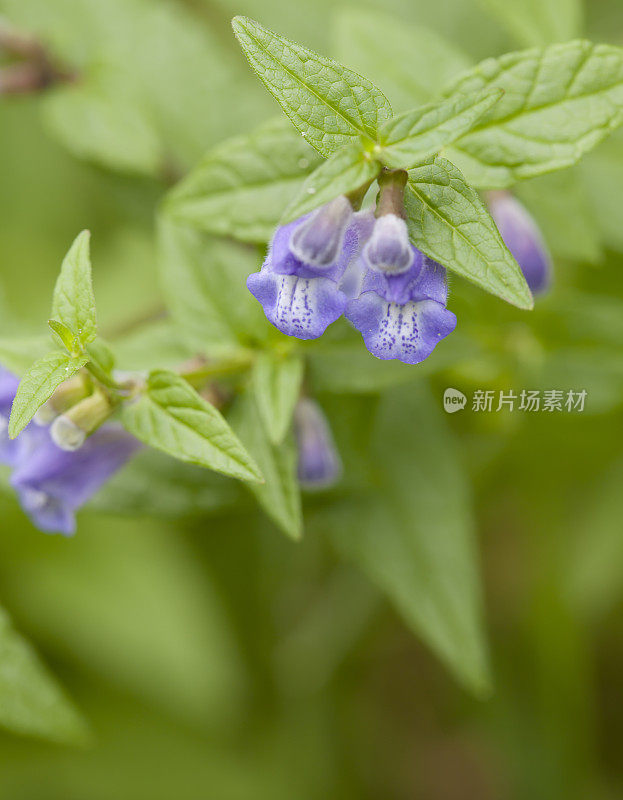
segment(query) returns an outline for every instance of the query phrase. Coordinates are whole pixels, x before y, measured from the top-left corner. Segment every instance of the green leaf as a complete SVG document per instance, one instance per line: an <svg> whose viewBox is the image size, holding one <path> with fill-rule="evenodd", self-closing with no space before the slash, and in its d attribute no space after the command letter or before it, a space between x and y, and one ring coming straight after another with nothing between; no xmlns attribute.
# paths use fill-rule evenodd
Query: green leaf
<svg viewBox="0 0 623 800"><path fill-rule="evenodd" d="M87 355L75 357L65 352L52 351L34 363L23 377L19 385L13 404L10 417L8 430L10 438L15 438L26 426L31 420L37 411L50 397L58 386L74 374L87 363L88 359Z"/></svg>
<svg viewBox="0 0 623 800"><path fill-rule="evenodd" d="M256 465L217 409L202 399L184 379L174 373L163 370L155 370L149 375L145 392L135 400L125 404L122 410L122 422L128 431L145 443L183 461L196 464L246 481L261 481L262 477Z"/></svg>
<svg viewBox="0 0 623 800"><path fill-rule="evenodd" d="M164 454L152 449L146 449L135 457L101 489L89 503L87 508L114 514L133 515L144 517L173 519L226 511L240 507L242 493L238 484L216 473L209 472L197 466L172 459Z"/></svg>
<svg viewBox="0 0 623 800"><path fill-rule="evenodd" d="M294 410L300 391L304 368L303 360L295 356L280 356L272 351L258 354L253 368L252 377L252 384L260 415L270 440L274 444L279 444L284 438L290 426Z"/></svg>
<svg viewBox="0 0 623 800"><path fill-rule="evenodd" d="M53 294L52 318L58 320L77 336L83 345L93 341L97 334L97 320L91 273L91 265L89 251L90 232L86 230L78 235L63 261Z"/></svg>
<svg viewBox="0 0 623 800"><path fill-rule="evenodd" d="M32 542L18 562L23 569L18 581L14 569L2 579L11 600L38 638L63 663L70 662L76 672L90 674L95 685L109 687L104 702L109 702L110 691L122 692L124 705L136 708L133 696L160 714L164 710L176 728L181 721L204 733L213 726L218 731L238 717L244 698L244 668L230 620L210 569L186 535L171 536L171 526L143 519L139 521L88 514L83 535L73 538L70 547L55 547L49 539L35 547ZM101 712L95 707L98 735L101 731ZM206 478L206 470L197 470Z"/></svg>
<svg viewBox="0 0 623 800"><path fill-rule="evenodd" d="M115 366L115 357L111 349L103 340L99 338L87 346L87 352L90 360L103 374L110 375Z"/></svg>
<svg viewBox="0 0 623 800"><path fill-rule="evenodd" d="M442 158L436 156L423 165L411 171L405 193L405 201L408 217L407 222L411 238L416 246L436 261L492 293L521 308L530 309L533 305L532 296L520 269L505 245L493 221L477 193L467 184L457 167Z"/></svg>
<svg viewBox="0 0 623 800"><path fill-rule="evenodd" d="M262 314L261 308L247 290L246 281L249 274L256 271L260 264L260 256L254 251L232 242L215 239L161 217L158 226L160 275L163 292L169 312L187 345L198 352L216 356L239 349L241 345L265 339L271 328Z"/></svg>
<svg viewBox="0 0 623 800"><path fill-rule="evenodd" d="M372 459L378 466L376 477L379 490L338 509L332 526L324 526L343 556L355 561L383 589L407 622L447 664L462 682L480 695L489 689L488 659L483 629L481 595L468 484L461 470L459 454L439 407L420 386L411 385L394 391L383 399L373 436Z"/></svg>
<svg viewBox="0 0 623 800"><path fill-rule="evenodd" d="M391 107L382 93L369 81L333 60L315 53L263 27L256 22L244 17L235 17L232 23L234 31L252 67L269 91L281 105L285 113L309 143L326 157L359 135L375 141L378 124L391 117Z"/></svg>
<svg viewBox="0 0 623 800"><path fill-rule="evenodd" d="M55 319L50 319L48 322L48 326L56 337L59 344L65 347L70 354L81 350L81 344L78 338L67 326Z"/></svg>
<svg viewBox="0 0 623 800"><path fill-rule="evenodd" d="M337 151L310 174L292 203L286 211L282 222L292 221L343 194L347 194L369 183L376 178L380 171L382 165L373 158L373 154L358 142Z"/></svg>
<svg viewBox="0 0 623 800"><path fill-rule="evenodd" d="M571 166L623 122L623 49L584 41L574 42L507 54L497 59L486 59L450 87L447 94L468 93L493 87L505 90L504 97L476 127L447 151L448 157L460 167L470 184L482 188L505 188L519 180Z"/></svg>
<svg viewBox="0 0 623 800"><path fill-rule="evenodd" d="M434 30L419 26L408 25L402 18L362 8L343 9L337 14L335 38L337 56L346 64L371 76L388 96L395 110L406 110L419 103L426 103L439 94L452 79L471 66L470 59L453 44L442 37Z"/></svg>
<svg viewBox="0 0 623 800"><path fill-rule="evenodd" d="M23 375L32 366L33 362L41 358L51 350L50 336L35 335L21 338L0 338L0 363L6 369L19 376Z"/></svg>
<svg viewBox="0 0 623 800"><path fill-rule="evenodd" d="M81 744L86 740L87 732L86 724L60 687L48 672L31 646L13 628L5 611L0 608L0 725L11 731L69 744Z"/></svg>
<svg viewBox="0 0 623 800"><path fill-rule="evenodd" d="M382 150L378 157L387 167L408 169L436 153L443 147L459 138L475 126L479 119L500 100L503 94L502 90L494 89L466 95L455 95L448 99L409 111L390 119L381 127L380 134Z"/></svg>
<svg viewBox="0 0 623 800"><path fill-rule="evenodd" d="M541 46L561 41L567 41L576 37L581 33L583 25L583 7L582 0L514 0L510 3L503 0L480 0L483 4L518 41L522 46Z"/></svg>
<svg viewBox="0 0 623 800"><path fill-rule="evenodd" d="M241 241L264 243L270 239L288 202L298 191L306 175L322 161L319 155L302 139L285 119L281 118L263 126L253 133L231 139L208 153L198 166L171 191L162 210L172 219L216 235L230 236Z"/></svg>
<svg viewBox="0 0 623 800"><path fill-rule="evenodd" d="M289 537L300 539L303 525L300 492L296 474L297 462L297 454L291 435L278 446L273 445L269 440L253 397L247 392L237 398L228 417L231 424L257 462L265 479L264 484L248 484L248 489L252 492L263 509Z"/></svg>
<svg viewBox="0 0 623 800"><path fill-rule="evenodd" d="M58 88L44 98L44 108L45 120L52 131L74 155L97 163L104 167L126 172L155 175L161 170L164 162L162 146L149 114L140 104L137 98L127 92L128 77L112 74L110 66L106 65L105 69L88 75L81 80L67 86Z"/></svg>

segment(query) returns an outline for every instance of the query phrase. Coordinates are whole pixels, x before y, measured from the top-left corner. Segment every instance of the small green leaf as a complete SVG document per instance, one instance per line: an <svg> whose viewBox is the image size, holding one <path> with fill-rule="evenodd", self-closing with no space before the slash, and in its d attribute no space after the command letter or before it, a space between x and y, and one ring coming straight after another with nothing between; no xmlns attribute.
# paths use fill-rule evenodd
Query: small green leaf
<svg viewBox="0 0 623 800"><path fill-rule="evenodd" d="M257 356L252 373L252 385L261 418L272 444L279 444L284 438L290 426L294 410L300 391L304 368L302 359L295 356L282 357L274 353L266 352Z"/></svg>
<svg viewBox="0 0 623 800"><path fill-rule="evenodd" d="M37 411L50 397L58 386L74 374L87 363L88 359L86 355L75 357L65 352L53 351L44 356L33 364L23 377L19 385L13 404L10 417L8 430L10 438L15 438L26 426L31 420Z"/></svg>
<svg viewBox="0 0 623 800"><path fill-rule="evenodd" d="M203 400L185 380L174 373L163 370L156 370L150 373L144 393L135 400L125 404L122 410L122 421L128 431L145 443L183 461L196 464L239 479L256 482L262 481L262 476L257 466L216 408Z"/></svg>
<svg viewBox="0 0 623 800"><path fill-rule="evenodd" d="M57 338L60 344L66 348L69 353L74 354L81 351L81 345L80 341L77 337L67 326L55 319L48 320L48 325Z"/></svg>
<svg viewBox="0 0 623 800"><path fill-rule="evenodd" d="M98 339L87 346L87 351L90 361L102 372L109 376L115 365L115 357L110 347L101 339Z"/></svg>
<svg viewBox="0 0 623 800"><path fill-rule="evenodd" d="M421 107L392 118L383 125L380 131L382 150L378 157L384 165L393 168L409 169L437 152L443 147L458 139L470 130L486 112L500 100L503 94L503 90L493 89L466 95L455 95L446 100Z"/></svg>
<svg viewBox="0 0 623 800"><path fill-rule="evenodd" d="M576 37L581 33L583 25L583 0L514 0L510 3L506 0L480 0L483 4L518 41L523 46L542 46L557 42L567 41Z"/></svg>
<svg viewBox="0 0 623 800"><path fill-rule="evenodd" d="M235 17L232 23L234 31L252 67L269 91L281 105L285 113L309 143L325 157L354 138L362 136L372 141L376 140L377 126L391 116L391 107L383 94L369 81L333 60L313 52L263 27L253 20L243 17Z"/></svg>
<svg viewBox="0 0 623 800"><path fill-rule="evenodd" d="M407 221L411 238L415 245L434 260L508 302L525 309L533 308L533 299L520 268L506 247L492 219L479 196L466 182L458 169L444 158L436 157L410 172L405 194L405 204L408 216Z"/></svg>
<svg viewBox="0 0 623 800"><path fill-rule="evenodd" d="M300 492L296 474L297 462L297 453L291 436L286 438L279 446L272 445L266 433L253 398L248 392L238 397L229 415L229 421L259 465L266 482L262 484L248 484L248 487L264 510L288 536L297 539L301 538L303 525Z"/></svg>
<svg viewBox="0 0 623 800"><path fill-rule="evenodd" d="M13 628L5 611L0 608L0 725L13 732L39 737L53 741L70 744L83 744L87 737L86 724L60 687L44 666L31 646Z"/></svg>
<svg viewBox="0 0 623 800"><path fill-rule="evenodd" d="M380 172L381 166L373 157L371 152L363 148L361 143L357 142L338 150L310 174L292 203L285 212L282 223L292 221L339 196L353 191L373 181Z"/></svg>
<svg viewBox="0 0 623 800"><path fill-rule="evenodd" d="M259 305L247 290L246 281L249 274L256 271L261 263L259 253L234 242L215 239L190 228L175 223L162 216L158 221L159 264L163 293L168 310L186 344L197 352L216 357L240 348L241 344L264 339L271 331Z"/></svg>
<svg viewBox="0 0 623 800"><path fill-rule="evenodd" d="M420 26L409 25L403 18L359 7L343 9L338 12L335 29L336 51L340 60L354 69L363 71L375 81L390 99L395 110L402 111L410 108L417 103L426 103L438 95L447 84L459 74L471 66L470 59L453 44L438 34L435 30Z"/></svg>
<svg viewBox="0 0 623 800"><path fill-rule="evenodd" d="M85 229L75 240L63 261L53 294L52 318L59 321L78 337L82 345L93 341L97 334L97 324L95 302L92 283L89 249L90 232Z"/></svg>
<svg viewBox="0 0 623 800"><path fill-rule="evenodd" d="M505 188L520 180L573 165L623 121L623 48L580 41L507 54L497 59L487 59L465 74L448 89L447 94L468 93L494 87L504 90L505 95L478 124L447 151L448 157L460 167L470 184L480 188Z"/></svg>
<svg viewBox="0 0 623 800"><path fill-rule="evenodd" d="M397 389L383 398L372 436L372 457L379 466L376 475L379 491L337 507L337 518L324 527L342 554L358 564L387 595L408 624L448 665L461 681L478 694L488 692L490 678L482 615L482 602L468 482L461 469L456 446L439 407L424 390L420 386L412 385Z"/></svg>
<svg viewBox="0 0 623 800"><path fill-rule="evenodd" d="M173 189L166 199L163 209L166 215L175 221L187 224L215 235L230 236L243 242L264 243L270 239L288 202L298 191L306 175L321 162L321 158L301 137L284 118L280 118L249 134L231 139L208 153L195 169Z"/></svg>

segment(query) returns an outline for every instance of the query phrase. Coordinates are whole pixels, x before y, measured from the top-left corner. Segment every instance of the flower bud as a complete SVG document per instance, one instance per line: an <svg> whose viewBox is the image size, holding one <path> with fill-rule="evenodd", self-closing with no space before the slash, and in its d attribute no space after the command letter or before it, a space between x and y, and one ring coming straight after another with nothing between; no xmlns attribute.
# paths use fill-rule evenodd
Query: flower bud
<svg viewBox="0 0 623 800"><path fill-rule="evenodd" d="M293 231L290 240L290 249L293 255L304 264L323 268L330 267L338 260L342 246L345 233L353 214L353 210L349 200L342 195L313 212L306 220Z"/></svg>
<svg viewBox="0 0 623 800"><path fill-rule="evenodd" d="M83 445L86 437L100 426L112 413L113 407L108 397L101 390L96 390L93 394L82 400L54 420L50 430L51 438L56 445L63 450L70 452L77 450Z"/></svg>
<svg viewBox="0 0 623 800"><path fill-rule="evenodd" d="M377 218L370 238L363 250L363 257L368 267L387 274L399 274L407 271L411 266L414 260L414 251L409 239L406 222L392 212Z"/></svg>
<svg viewBox="0 0 623 800"><path fill-rule="evenodd" d="M41 426L48 426L60 414L69 409L89 394L89 387L88 382L83 375L77 375L68 380L63 382L55 391L45 404L39 408L33 419L35 423Z"/></svg>
<svg viewBox="0 0 623 800"><path fill-rule="evenodd" d="M519 265L532 292L536 294L545 291L549 286L551 274L551 258L538 225L523 204L508 191L493 191L488 193L487 200L490 212L506 245Z"/></svg>
<svg viewBox="0 0 623 800"><path fill-rule="evenodd" d="M297 404L294 416L294 428L298 449L298 478L302 487L309 489L328 488L337 482L342 472L341 460L337 451L330 428L325 416L320 407L316 402L308 398L301 398Z"/></svg>

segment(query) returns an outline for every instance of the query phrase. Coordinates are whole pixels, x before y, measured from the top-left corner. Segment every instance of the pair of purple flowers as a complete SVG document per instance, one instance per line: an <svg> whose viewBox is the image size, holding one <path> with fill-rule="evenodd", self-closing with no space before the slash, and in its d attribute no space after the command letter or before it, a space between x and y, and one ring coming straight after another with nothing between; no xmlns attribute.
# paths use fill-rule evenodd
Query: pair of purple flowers
<svg viewBox="0 0 623 800"><path fill-rule="evenodd" d="M39 529L51 533L74 534L76 527L75 514L78 509L88 501L115 472L121 468L140 446L139 442L115 424L106 424L97 430L77 449L70 451L61 448L53 439L50 429L33 422L14 440L9 440L7 430L11 407L19 380L0 366L0 462L12 468L11 485L17 492L21 505Z"/></svg>
<svg viewBox="0 0 623 800"><path fill-rule="evenodd" d="M425 256L410 243L405 221L397 214L388 213L375 218L372 211L355 212L346 196L340 196L316 211L277 229L261 272L250 275L247 286L261 304L268 319L282 332L303 339L312 339L321 336L329 325L343 315L359 330L369 351L380 359L398 359L410 364L418 363L428 357L439 340L454 330L457 317L445 307L447 296L446 269Z"/></svg>
<svg viewBox="0 0 623 800"><path fill-rule="evenodd" d="M392 209L375 216L372 211L354 211L347 197L341 196L317 210L277 229L261 271L249 275L247 287L261 304L269 321L284 333L302 339L313 339L322 335L329 325L343 315L361 332L367 349L379 359L397 359L408 364L420 363L430 355L438 342L455 330L456 316L446 308L448 290L445 268L426 256L410 243L405 220ZM546 287L549 275L549 258L536 224L517 200L507 193L494 193L490 199L491 211L509 248L518 261L532 290L539 291Z"/></svg>

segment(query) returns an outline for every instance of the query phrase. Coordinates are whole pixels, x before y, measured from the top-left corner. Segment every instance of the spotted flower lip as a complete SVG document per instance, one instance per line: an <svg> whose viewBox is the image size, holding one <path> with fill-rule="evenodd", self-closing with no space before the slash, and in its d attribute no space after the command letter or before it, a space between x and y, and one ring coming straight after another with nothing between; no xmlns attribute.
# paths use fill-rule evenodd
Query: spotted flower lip
<svg viewBox="0 0 623 800"><path fill-rule="evenodd" d="M538 294L546 291L551 282L552 262L548 249L537 223L522 203L508 191L493 191L488 193L487 200L490 212L506 245L519 265L532 292Z"/></svg>
<svg viewBox="0 0 623 800"><path fill-rule="evenodd" d="M440 340L451 333L456 328L456 316L445 307L447 299L447 282L445 269L411 245L413 253L413 263L407 271L397 274L383 274L376 270L369 270L364 278L360 295L348 302L345 315L362 334L367 349L375 356L383 360L396 359L408 364L416 364L428 358Z"/></svg>
<svg viewBox="0 0 623 800"><path fill-rule="evenodd" d="M11 485L16 489L22 506L38 528L44 532L72 535L76 528L75 514L101 487L140 447L140 443L118 425L106 425L90 436L79 450L72 452L61 450L52 440L47 429L34 428L37 441L17 463L11 478Z"/></svg>
<svg viewBox="0 0 623 800"><path fill-rule="evenodd" d="M320 406L313 400L309 398L301 398L297 404L294 416L294 428L298 449L298 478L300 485L307 489L318 489L327 488L335 484L342 474L342 464L327 420Z"/></svg>
<svg viewBox="0 0 623 800"><path fill-rule="evenodd" d="M313 339L322 335L328 326L343 314L348 298L340 286L340 282L349 266L359 254L370 228L370 214L354 213L350 209L347 226L342 234L344 215L334 215L334 227L332 245L324 252L335 251L335 243L339 238L339 251L332 262L319 265L302 261L297 255L301 252L300 242L293 247L294 236L314 215L308 215L278 228L271 243L267 257L260 272L251 274L246 282L249 290L261 304L269 321L283 333L303 339ZM321 226L324 236L326 229L324 221ZM346 198L337 199L347 203ZM319 247L314 252L321 252Z"/></svg>

